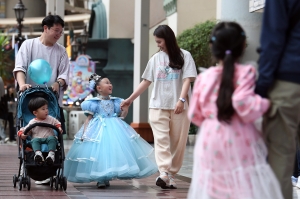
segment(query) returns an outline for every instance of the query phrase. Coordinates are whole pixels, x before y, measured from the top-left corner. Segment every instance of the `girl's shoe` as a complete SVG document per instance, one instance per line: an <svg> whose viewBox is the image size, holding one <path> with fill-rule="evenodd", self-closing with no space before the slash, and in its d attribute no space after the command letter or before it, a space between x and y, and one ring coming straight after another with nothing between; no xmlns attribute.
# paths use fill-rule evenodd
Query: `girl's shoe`
<svg viewBox="0 0 300 199"><path fill-rule="evenodd" d="M164 172L161 172L159 177L156 178L156 185L162 188L163 189L167 189L169 188L167 184L169 184L169 180L168 173Z"/></svg>
<svg viewBox="0 0 300 199"><path fill-rule="evenodd" d="M99 181L101 182L97 182L97 187L100 188L105 188L106 186L105 182L103 181Z"/></svg>
<svg viewBox="0 0 300 199"><path fill-rule="evenodd" d="M110 186L110 182L108 181L104 181L105 186L109 187Z"/></svg>
<svg viewBox="0 0 300 199"><path fill-rule="evenodd" d="M177 184L176 184L174 175L169 175L169 188L172 189L177 189Z"/></svg>

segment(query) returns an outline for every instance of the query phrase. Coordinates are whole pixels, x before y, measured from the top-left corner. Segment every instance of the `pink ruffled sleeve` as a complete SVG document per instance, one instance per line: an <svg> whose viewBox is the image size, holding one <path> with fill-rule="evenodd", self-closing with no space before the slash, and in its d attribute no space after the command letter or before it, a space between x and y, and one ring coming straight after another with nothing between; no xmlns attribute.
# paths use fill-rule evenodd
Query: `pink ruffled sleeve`
<svg viewBox="0 0 300 199"><path fill-rule="evenodd" d="M237 114L242 120L243 122L248 123L253 122L264 114L268 109L270 105L270 104L269 100L265 99L254 93L255 81L256 71L254 67L252 66L244 66L247 68L245 68L239 73L237 81L235 82L236 86L236 88L233 94L232 99L233 106Z"/></svg>
<svg viewBox="0 0 300 199"><path fill-rule="evenodd" d="M193 91L190 102L189 106L188 115L188 116L192 123L193 123L199 127L204 119L204 117L203 117L200 105L200 83L201 79L199 74L194 84Z"/></svg>

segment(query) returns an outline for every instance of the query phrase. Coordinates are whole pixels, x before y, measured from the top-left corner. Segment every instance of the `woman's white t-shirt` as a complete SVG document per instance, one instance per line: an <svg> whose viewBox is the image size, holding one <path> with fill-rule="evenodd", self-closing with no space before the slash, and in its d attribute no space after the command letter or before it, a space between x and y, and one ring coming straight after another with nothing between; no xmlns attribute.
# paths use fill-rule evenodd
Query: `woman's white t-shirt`
<svg viewBox="0 0 300 199"><path fill-rule="evenodd" d="M165 52L161 51L152 56L148 63L144 72L142 76L143 79L150 81L154 83L149 105L149 108L163 109L167 109L171 110L175 109L176 103L178 102L181 92L183 83L183 79L190 77L196 77L197 73L195 63L191 55L188 51L181 49L184 57L184 66L180 70L169 68L169 56ZM190 95L190 88L188 95Z"/></svg>

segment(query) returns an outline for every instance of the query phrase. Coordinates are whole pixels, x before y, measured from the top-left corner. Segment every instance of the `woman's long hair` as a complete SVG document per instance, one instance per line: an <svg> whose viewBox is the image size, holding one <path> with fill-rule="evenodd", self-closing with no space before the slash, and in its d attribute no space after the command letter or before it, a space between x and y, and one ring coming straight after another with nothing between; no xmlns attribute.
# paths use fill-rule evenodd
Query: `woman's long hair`
<svg viewBox="0 0 300 199"><path fill-rule="evenodd" d="M9 90L12 88L14 88L14 85L8 85L6 89L6 94L8 102L9 101L15 101L15 97L14 93L10 93Z"/></svg>
<svg viewBox="0 0 300 199"><path fill-rule="evenodd" d="M176 69L180 69L183 67L184 63L184 59L183 54L180 49L177 43L175 35L171 28L167 25L159 25L154 31L153 35L159 38L161 38L165 40L165 42L169 58L169 66L172 68Z"/></svg>
<svg viewBox="0 0 300 199"><path fill-rule="evenodd" d="M241 26L234 22L222 22L217 24L212 32L211 38L210 40L212 53L215 58L223 61L223 69L221 82L216 103L218 109L218 113L217 117L219 121L230 122L231 119L235 112L232 103L232 95L235 88L234 84L235 62L242 56L245 45L245 33Z"/></svg>

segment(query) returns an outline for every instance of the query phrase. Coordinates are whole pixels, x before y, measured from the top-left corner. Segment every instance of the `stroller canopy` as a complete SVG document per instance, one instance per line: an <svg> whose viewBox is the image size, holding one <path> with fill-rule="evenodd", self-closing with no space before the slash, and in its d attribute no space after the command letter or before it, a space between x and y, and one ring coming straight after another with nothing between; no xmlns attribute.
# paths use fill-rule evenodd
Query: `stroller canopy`
<svg viewBox="0 0 300 199"><path fill-rule="evenodd" d="M24 126L28 124L30 120L34 118L35 116L29 111L28 106L30 99L37 97L41 97L45 98L48 102L48 105L49 115L56 118L56 119L60 120L60 110L59 106L58 99L52 90L48 88L37 87L33 87L33 88L28 89L21 93L18 99L17 115L18 119L23 120L23 124Z"/></svg>

